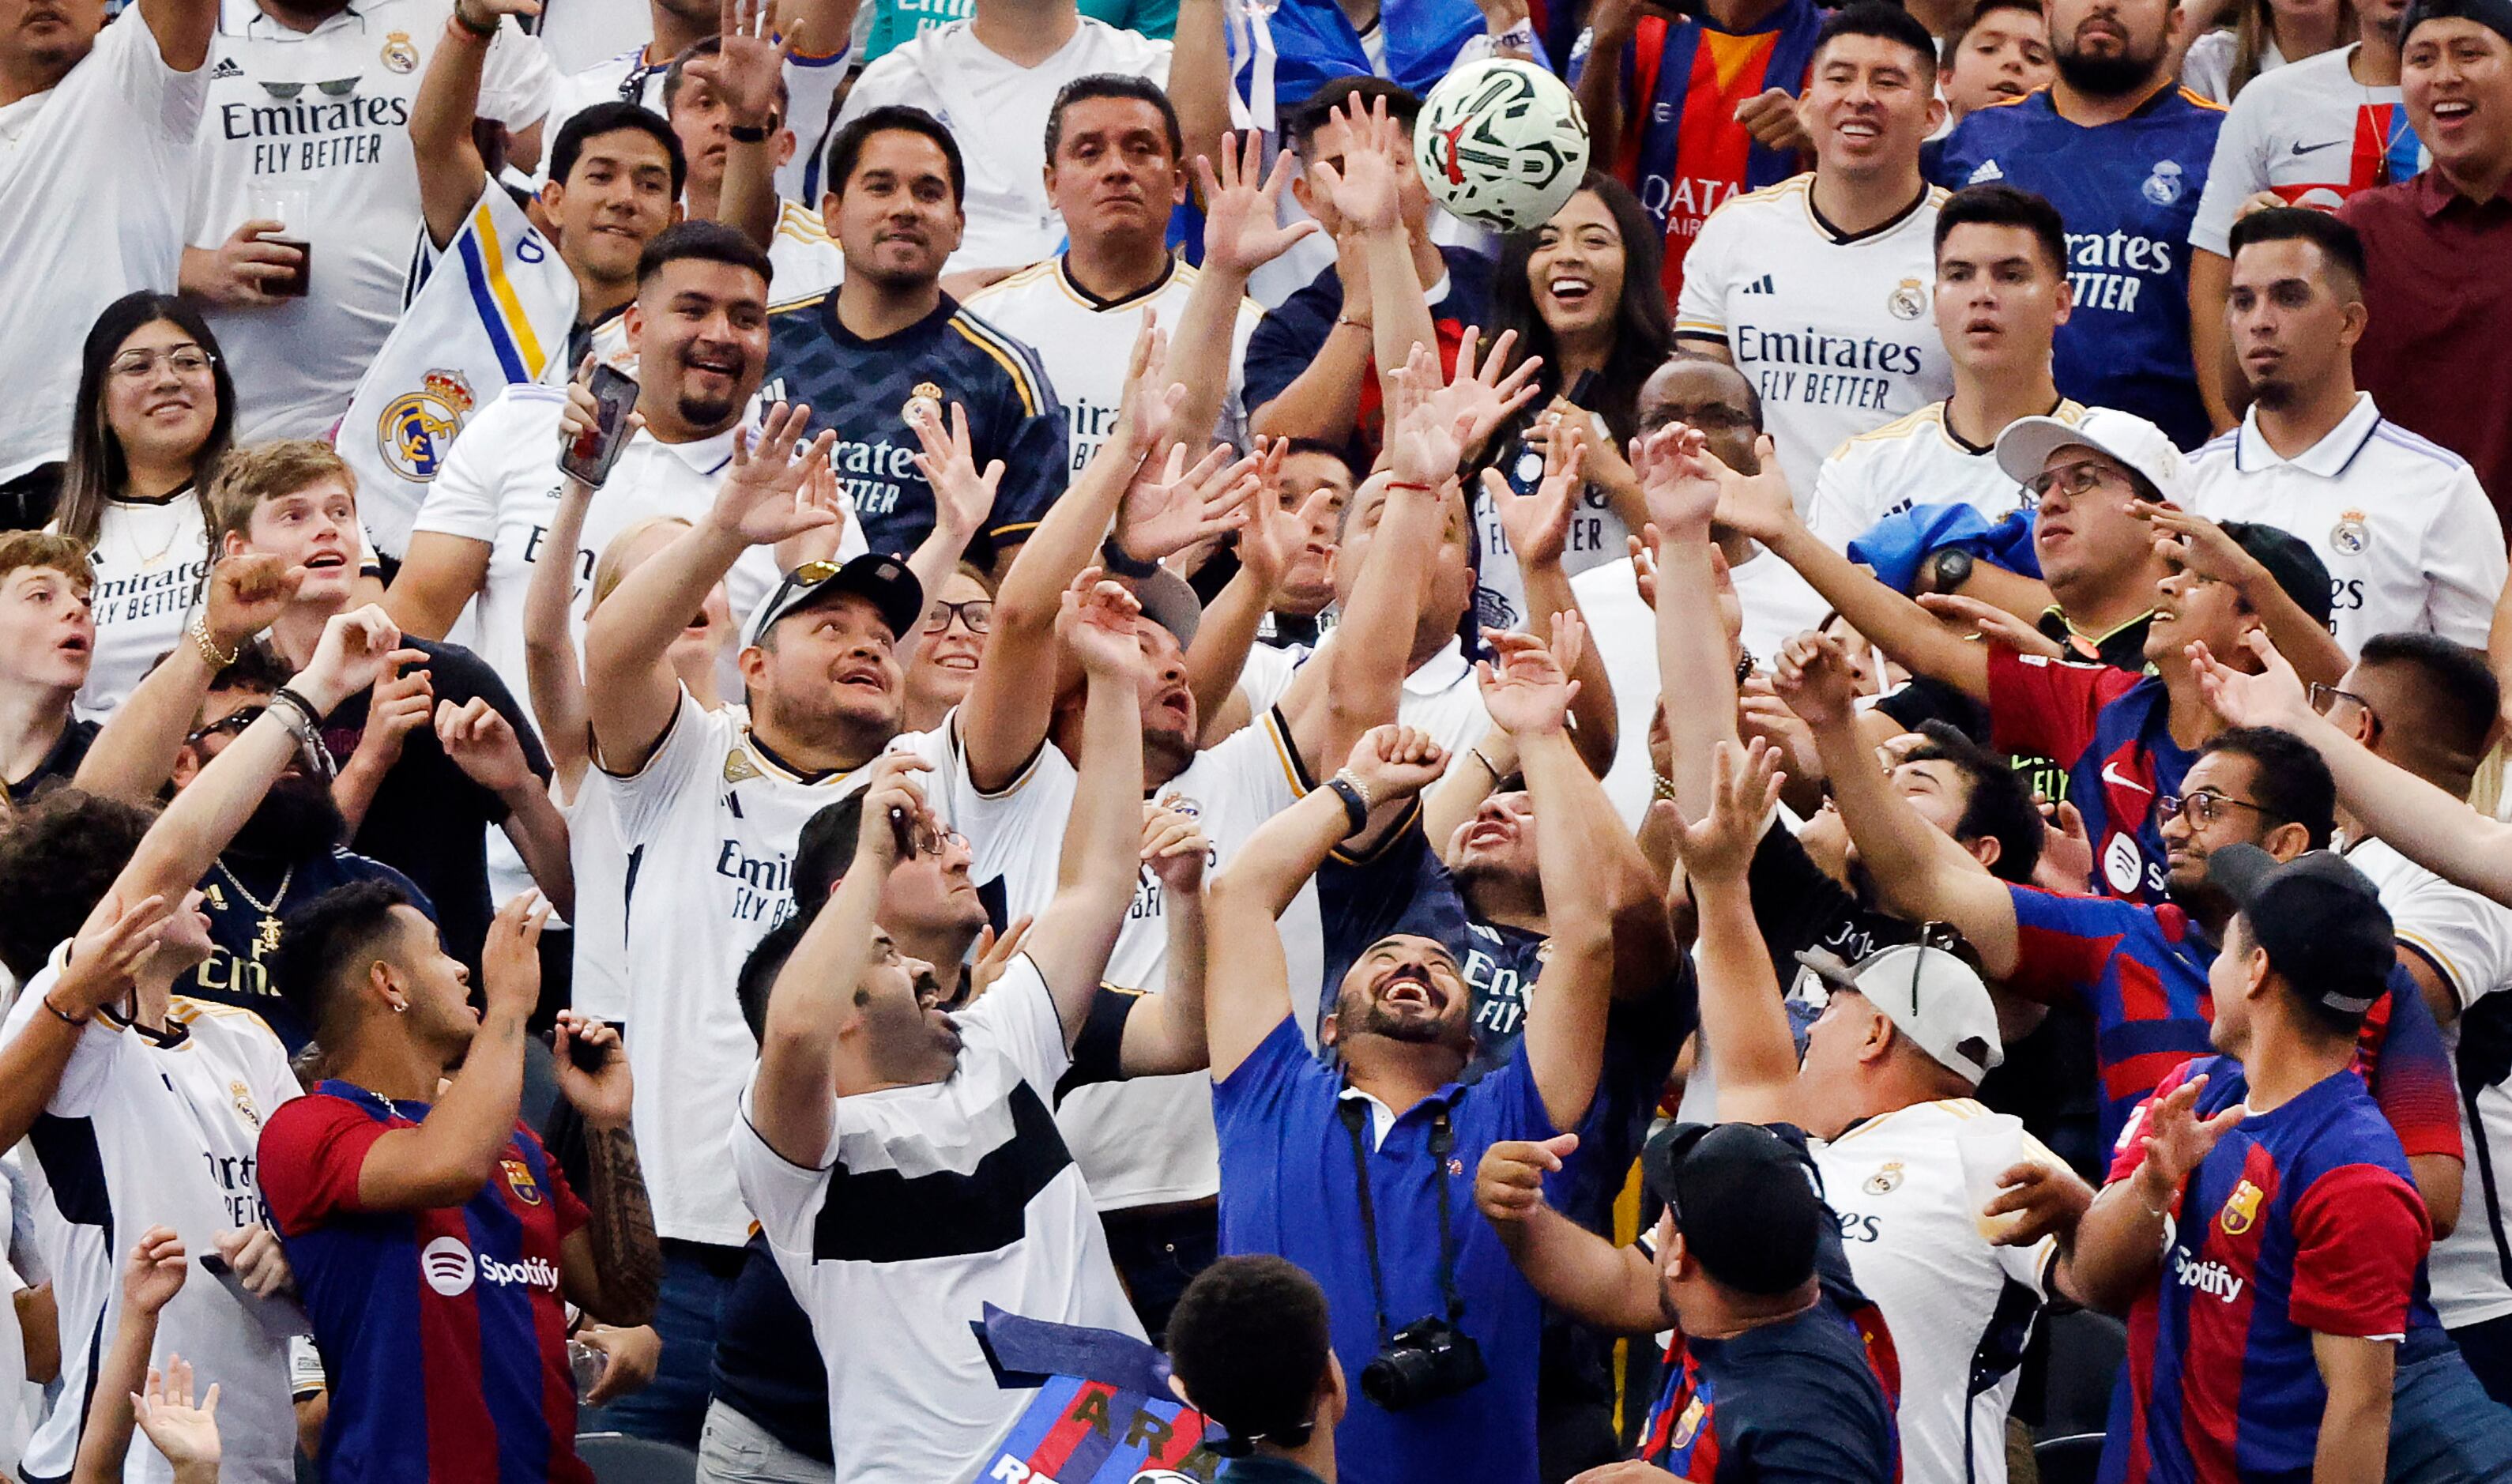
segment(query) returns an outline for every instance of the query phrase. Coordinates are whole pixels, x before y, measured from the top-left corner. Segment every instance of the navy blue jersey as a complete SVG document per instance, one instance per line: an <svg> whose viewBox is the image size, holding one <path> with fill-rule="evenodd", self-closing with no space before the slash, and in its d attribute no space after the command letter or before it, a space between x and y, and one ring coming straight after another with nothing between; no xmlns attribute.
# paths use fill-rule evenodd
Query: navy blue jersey
<svg viewBox="0 0 2512 1484"><path fill-rule="evenodd" d="M228 853L200 881L213 947L208 958L173 985L177 995L252 1011L266 1023L292 1056L303 1048L314 1033L312 1007L287 996L272 980L269 968L285 936L285 919L332 889L359 881L381 880L402 889L421 912L434 918L437 912L427 895L400 871L365 856L335 846L286 862Z"/></svg>
<svg viewBox="0 0 2512 1484"><path fill-rule="evenodd" d="M1006 469L980 545L1023 539L1066 486L1068 453L1064 412L1035 353L943 295L933 314L891 335L870 341L848 332L838 320L836 291L772 307L765 401L808 404L812 433L836 431L832 460L872 551L903 556L913 552L934 527L933 493L912 460L922 448L906 418L910 407L923 400L945 414L955 402L965 408L977 466L999 458Z"/></svg>
<svg viewBox="0 0 2512 1484"><path fill-rule="evenodd" d="M2194 379L2187 309L2189 236L2225 109L2180 88L2167 86L2125 120L2089 129L2059 117L2048 90L1971 112L1946 139L1934 179L1950 188L1997 180L2044 196L2064 217L2074 297L2072 318L2057 332L2054 370L2061 393L2085 404L2128 410L2157 423L2185 450L2204 443L2212 430Z"/></svg>

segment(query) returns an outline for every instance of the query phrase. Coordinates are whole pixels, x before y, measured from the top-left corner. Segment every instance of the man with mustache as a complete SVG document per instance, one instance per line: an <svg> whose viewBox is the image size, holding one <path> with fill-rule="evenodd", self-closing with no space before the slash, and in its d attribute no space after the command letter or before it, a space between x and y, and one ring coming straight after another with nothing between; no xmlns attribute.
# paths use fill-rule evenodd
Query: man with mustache
<svg viewBox="0 0 2512 1484"><path fill-rule="evenodd" d="M2157 423L2181 449L2197 448L2216 425L2192 368L2189 236L2215 150L2223 110L2174 84L2173 44L2187 20L2178 0L2052 0L2049 37L2059 71L2051 87L2017 100L1973 111L1948 137L1935 177L1949 188L2001 180L2049 199L2067 223L2073 312L2055 337L2057 390L2088 406L2121 409Z"/></svg>

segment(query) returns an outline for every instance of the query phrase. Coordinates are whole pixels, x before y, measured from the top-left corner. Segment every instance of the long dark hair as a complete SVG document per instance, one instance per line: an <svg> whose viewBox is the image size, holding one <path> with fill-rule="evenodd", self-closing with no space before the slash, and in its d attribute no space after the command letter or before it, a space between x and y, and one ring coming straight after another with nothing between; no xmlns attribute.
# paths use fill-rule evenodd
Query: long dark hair
<svg viewBox="0 0 2512 1484"><path fill-rule="evenodd" d="M140 290L125 295L102 309L85 340L58 522L61 533L94 542L106 502L124 493L130 472L125 453L107 419L105 390L109 365L126 341L141 328L159 321L171 322L191 336L211 360L216 410L209 435L193 458L195 491L203 490L231 443L235 399L231 378L215 334L199 312L177 296Z"/></svg>
<svg viewBox="0 0 2512 1484"><path fill-rule="evenodd" d="M1597 196L1615 221L1625 252L1623 286L1613 322L1613 348L1590 397L1590 410L1602 415L1618 445L1636 437L1636 398L1641 385L1673 349L1673 336L1661 273L1663 247L1660 230L1629 188L1611 176L1591 170L1584 177L1578 190ZM1505 435L1520 432L1552 397L1564 391L1553 335L1537 310L1527 269L1542 232L1540 226L1504 237L1496 272L1489 335L1516 330L1511 365L1538 354L1546 361L1537 378L1541 393Z"/></svg>

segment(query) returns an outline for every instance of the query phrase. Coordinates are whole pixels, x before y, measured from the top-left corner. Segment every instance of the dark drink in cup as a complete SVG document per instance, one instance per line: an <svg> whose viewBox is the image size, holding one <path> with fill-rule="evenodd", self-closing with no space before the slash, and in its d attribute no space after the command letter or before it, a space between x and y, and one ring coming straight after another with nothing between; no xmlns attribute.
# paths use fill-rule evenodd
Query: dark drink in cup
<svg viewBox="0 0 2512 1484"><path fill-rule="evenodd" d="M300 258L292 269L284 270L282 274L265 280L264 286L267 293L275 296L302 297L308 294L310 287L310 242L277 235L265 235L261 240L275 246L293 249L298 253Z"/></svg>

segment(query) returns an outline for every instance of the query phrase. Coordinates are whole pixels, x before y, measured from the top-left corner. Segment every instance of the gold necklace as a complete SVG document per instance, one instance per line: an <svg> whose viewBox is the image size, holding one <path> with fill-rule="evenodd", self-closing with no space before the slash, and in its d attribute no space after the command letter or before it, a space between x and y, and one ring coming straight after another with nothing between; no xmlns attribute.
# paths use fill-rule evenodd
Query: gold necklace
<svg viewBox="0 0 2512 1484"><path fill-rule="evenodd" d="M254 958L257 962L267 954L275 952L280 944L283 923L278 914L278 908L284 901L293 880L293 863L284 871L282 879L273 897L267 903L255 896L221 859L217 864L219 871L246 902L260 913L253 948Z"/></svg>

